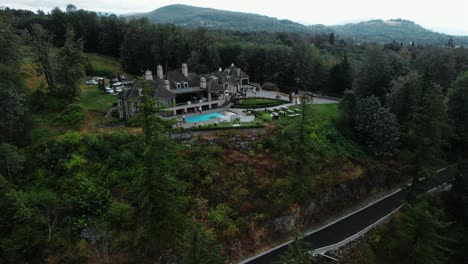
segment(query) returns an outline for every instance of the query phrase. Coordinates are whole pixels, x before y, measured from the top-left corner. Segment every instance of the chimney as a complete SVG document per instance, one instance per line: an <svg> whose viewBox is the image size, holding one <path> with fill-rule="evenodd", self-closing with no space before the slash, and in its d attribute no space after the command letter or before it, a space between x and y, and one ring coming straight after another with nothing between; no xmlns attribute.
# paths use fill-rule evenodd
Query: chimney
<svg viewBox="0 0 468 264"><path fill-rule="evenodd" d="M153 78L152 71L148 70L146 70L145 73L145 80L153 80Z"/></svg>
<svg viewBox="0 0 468 264"><path fill-rule="evenodd" d="M222 72L222 68L220 66L219 68L219 72Z"/></svg>
<svg viewBox="0 0 468 264"><path fill-rule="evenodd" d="M188 72L188 68L187 64L183 63L182 66L182 74L186 77L188 77L189 73Z"/></svg>
<svg viewBox="0 0 468 264"><path fill-rule="evenodd" d="M165 80L164 83L164 88L170 91L171 90L170 87L170 82L167 80Z"/></svg>
<svg viewBox="0 0 468 264"><path fill-rule="evenodd" d="M241 75L241 69L240 68L236 68L236 73L239 78Z"/></svg>
<svg viewBox="0 0 468 264"><path fill-rule="evenodd" d="M204 89L208 88L207 87L206 79L203 77L201 77L200 82L200 88Z"/></svg>
<svg viewBox="0 0 468 264"><path fill-rule="evenodd" d="M164 78L163 67L160 65L158 65L157 68L157 75L159 79L163 79Z"/></svg>

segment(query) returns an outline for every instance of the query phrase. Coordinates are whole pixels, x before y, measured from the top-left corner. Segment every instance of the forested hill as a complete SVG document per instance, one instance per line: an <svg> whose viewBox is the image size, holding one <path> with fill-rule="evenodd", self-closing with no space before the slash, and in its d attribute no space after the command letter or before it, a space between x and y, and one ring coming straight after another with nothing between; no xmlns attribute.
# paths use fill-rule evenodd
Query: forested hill
<svg viewBox="0 0 468 264"><path fill-rule="evenodd" d="M307 26L287 20L280 20L275 18L253 14L239 12L235 12L177 4L163 7L147 13L136 14L127 16L130 18L148 17L153 23L171 23L182 26L189 27L204 27L209 29L224 30L246 31L250 32L257 31L282 32L307 32L310 30Z"/></svg>
<svg viewBox="0 0 468 264"><path fill-rule="evenodd" d="M406 43L412 41L417 43L442 45L446 43L449 37L448 35L431 31L411 21L400 19L396 19L394 20L372 20L363 22L332 26L331 27L336 34L362 42L377 42L384 43L395 40L396 41ZM455 45L468 45L468 36L462 37L453 37Z"/></svg>
<svg viewBox="0 0 468 264"><path fill-rule="evenodd" d="M445 34L439 33L426 29L411 21L398 19L394 20L373 20L364 22L333 26L315 25L308 26L287 20L280 20L276 18L247 13L226 11L185 5L169 5L147 13L135 14L125 16L131 19L145 17L147 17L151 22L163 24L169 23L187 27L203 27L214 30L228 30L252 32L256 31L279 32L294 32L313 33L322 32L327 33L334 32L342 37L351 39L357 42L369 42L388 43L394 40L405 43L414 42L417 44L423 44L444 45L450 37ZM454 45L459 45L468 46L468 36L462 37L453 37Z"/></svg>

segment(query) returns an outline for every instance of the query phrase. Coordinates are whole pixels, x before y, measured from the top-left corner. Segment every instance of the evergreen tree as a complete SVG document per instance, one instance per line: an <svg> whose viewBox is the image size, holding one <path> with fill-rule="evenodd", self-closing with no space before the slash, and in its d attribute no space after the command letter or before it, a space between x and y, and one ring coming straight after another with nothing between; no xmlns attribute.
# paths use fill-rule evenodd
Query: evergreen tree
<svg viewBox="0 0 468 264"><path fill-rule="evenodd" d="M123 70L132 74L138 75L148 69L154 69L157 65L154 60L155 56L154 54L155 50L154 43L155 35L154 26L146 19L141 19L139 20L133 20L129 22L120 50L120 59Z"/></svg>
<svg viewBox="0 0 468 264"><path fill-rule="evenodd" d="M453 83L449 89L448 94L448 114L451 126L454 128L454 138L452 146L454 150L457 150L458 154L463 158L468 158L468 152L466 151L468 148L468 81L468 72L466 72L459 76Z"/></svg>
<svg viewBox="0 0 468 264"><path fill-rule="evenodd" d="M447 257L450 252L449 246L452 241L448 238L444 236L445 232L450 224L444 221L443 213L438 207L429 205L428 201L423 200L417 203L409 205L407 212L403 216L396 231L395 242L389 241L389 245L396 245L397 248L388 252L392 259L398 257L402 258L398 262L419 264L434 263L446 263Z"/></svg>
<svg viewBox="0 0 468 264"><path fill-rule="evenodd" d="M311 264L316 263L316 260L311 253L312 250L309 247L304 241L302 236L296 228L294 231L294 241L290 244L286 253L280 256L280 260L278 263L284 264L288 263L297 264Z"/></svg>
<svg viewBox="0 0 468 264"><path fill-rule="evenodd" d="M358 139L368 147L373 150L375 154L380 155L389 154L393 154L397 149L400 137L399 126L397 121L395 115L389 112L388 108L382 107L377 97L372 96L359 100L358 102L353 116L355 128Z"/></svg>
<svg viewBox="0 0 468 264"><path fill-rule="evenodd" d="M340 62L336 64L330 69L329 76L328 92L333 95L340 96L344 93L344 91L352 88L352 79L350 65L347 56L346 52L345 52Z"/></svg>
<svg viewBox="0 0 468 264"><path fill-rule="evenodd" d="M195 219L194 221L187 230L182 238L182 242L180 246L182 252L182 256L181 263L186 264L208 264L223 263L221 259L218 254L219 248L215 246L215 241L212 234L208 231L200 224L195 222Z"/></svg>
<svg viewBox="0 0 468 264"><path fill-rule="evenodd" d="M20 39L14 32L11 26L5 24L0 21L0 99L0 141L11 142L19 140L20 136L24 134L25 130L24 122L27 109L26 104L25 96L23 92L23 86L22 79L20 75L20 64L21 60L18 47L20 46Z"/></svg>
<svg viewBox="0 0 468 264"><path fill-rule="evenodd" d="M179 161L176 151L176 146L167 136L168 129L172 127L172 123L163 119L160 115L162 108L156 106L156 101L150 97L152 88L146 81L142 81L143 92L142 105L142 110L136 118L136 123L142 126L145 140L145 148L144 155L145 163L144 172L136 180L136 190L144 224L148 231L147 238L150 242L147 246L147 253L155 257L159 255L162 251L175 245L176 239L181 233L184 225L187 220L184 211L187 202L184 194L185 184L177 178L177 164Z"/></svg>
<svg viewBox="0 0 468 264"><path fill-rule="evenodd" d="M75 34L73 29L68 28L64 45L56 56L56 78L58 86L60 89L59 94L62 96L71 100L78 95L81 91L80 85L82 80L85 76L84 66L85 62L85 59L82 52L83 48L83 40L75 40Z"/></svg>
<svg viewBox="0 0 468 264"><path fill-rule="evenodd" d="M51 51L53 36L39 24L32 24L29 37L29 42L33 49L35 54L35 58L40 68L40 72L44 74L45 78L50 90L55 93L55 80L50 51Z"/></svg>

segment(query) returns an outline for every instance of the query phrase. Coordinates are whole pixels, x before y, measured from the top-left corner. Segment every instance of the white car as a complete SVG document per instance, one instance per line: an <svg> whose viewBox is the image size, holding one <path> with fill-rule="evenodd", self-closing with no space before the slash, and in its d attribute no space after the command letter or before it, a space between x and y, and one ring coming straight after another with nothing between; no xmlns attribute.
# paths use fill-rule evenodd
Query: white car
<svg viewBox="0 0 468 264"><path fill-rule="evenodd" d="M92 79L91 80L87 80L85 83L87 84L85 85L97 85L98 83L96 80Z"/></svg>
<svg viewBox="0 0 468 264"><path fill-rule="evenodd" d="M116 82L112 84L113 87L117 87L122 86L122 83L120 82Z"/></svg>
<svg viewBox="0 0 468 264"><path fill-rule="evenodd" d="M113 89L109 87L106 87L105 89L105 93L112 94L114 94L115 93Z"/></svg>
<svg viewBox="0 0 468 264"><path fill-rule="evenodd" d="M98 81L105 80L103 79L105 78L96 76L92 78L93 80Z"/></svg>
<svg viewBox="0 0 468 264"><path fill-rule="evenodd" d="M122 91L122 87L120 86L118 87L114 87L114 91L118 93Z"/></svg>

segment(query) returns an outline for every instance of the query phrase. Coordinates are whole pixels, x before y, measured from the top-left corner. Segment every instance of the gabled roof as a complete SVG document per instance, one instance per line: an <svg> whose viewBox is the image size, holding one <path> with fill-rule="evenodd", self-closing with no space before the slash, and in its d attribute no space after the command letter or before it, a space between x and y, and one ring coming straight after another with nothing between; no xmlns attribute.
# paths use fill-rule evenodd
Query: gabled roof
<svg viewBox="0 0 468 264"><path fill-rule="evenodd" d="M154 80L152 81L151 82L151 93L153 97L156 97L166 99L174 98L175 96L171 91L167 90L164 86L164 81L162 80ZM128 99L133 98L139 97L139 91L138 91L141 87L141 80L140 82L139 80L134 82L133 86L130 88L126 88L119 94L119 98L123 97Z"/></svg>

